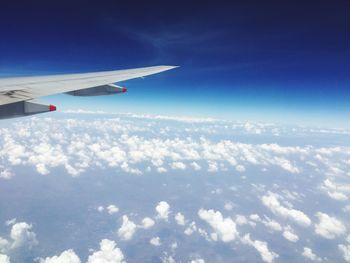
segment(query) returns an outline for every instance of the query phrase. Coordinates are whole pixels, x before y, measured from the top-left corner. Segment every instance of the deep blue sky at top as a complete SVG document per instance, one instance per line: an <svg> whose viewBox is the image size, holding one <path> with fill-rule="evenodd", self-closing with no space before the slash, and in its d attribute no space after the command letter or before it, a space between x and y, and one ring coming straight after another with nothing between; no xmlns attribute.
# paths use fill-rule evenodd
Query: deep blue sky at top
<svg viewBox="0 0 350 263"><path fill-rule="evenodd" d="M187 115L206 115L225 118L300 122L326 125L349 126L350 118L350 1L164 1L28 1L1 3L0 16L0 75L68 73L105 70L162 64L180 65L181 68L142 80L135 80L122 83L130 89L128 94L104 98L72 98L61 95L49 99L58 105L67 108L78 107L116 111L127 111Z"/></svg>

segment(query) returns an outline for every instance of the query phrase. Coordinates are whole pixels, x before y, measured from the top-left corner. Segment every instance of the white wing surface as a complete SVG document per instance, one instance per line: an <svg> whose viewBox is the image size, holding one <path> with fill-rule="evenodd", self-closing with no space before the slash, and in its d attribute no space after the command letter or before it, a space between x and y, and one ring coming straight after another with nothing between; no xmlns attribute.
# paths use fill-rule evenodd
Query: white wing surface
<svg viewBox="0 0 350 263"><path fill-rule="evenodd" d="M75 74L57 75L30 77L0 78L0 105L10 104L15 102L28 101L43 96L61 93L64 93L91 88L105 86L113 83L127 80L146 76L158 73L175 68L175 66L152 66L154 67L149 67L130 69L110 71L90 73Z"/></svg>

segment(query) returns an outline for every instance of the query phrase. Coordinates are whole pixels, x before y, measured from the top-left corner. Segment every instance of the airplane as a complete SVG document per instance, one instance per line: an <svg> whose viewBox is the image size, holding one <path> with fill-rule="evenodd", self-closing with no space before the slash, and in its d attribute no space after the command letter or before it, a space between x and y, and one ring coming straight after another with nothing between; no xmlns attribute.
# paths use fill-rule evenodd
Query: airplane
<svg viewBox="0 0 350 263"><path fill-rule="evenodd" d="M35 100L36 98L60 93L65 93L74 96L92 96L109 95L123 93L128 90L113 83L138 78L142 78L146 76L158 73L176 68L178 66L161 66L157 66L129 69L89 73L87 73L40 76L22 77L0 78L0 119L5 119L26 116L54 111L56 110L56 106L49 104L43 104Z"/></svg>

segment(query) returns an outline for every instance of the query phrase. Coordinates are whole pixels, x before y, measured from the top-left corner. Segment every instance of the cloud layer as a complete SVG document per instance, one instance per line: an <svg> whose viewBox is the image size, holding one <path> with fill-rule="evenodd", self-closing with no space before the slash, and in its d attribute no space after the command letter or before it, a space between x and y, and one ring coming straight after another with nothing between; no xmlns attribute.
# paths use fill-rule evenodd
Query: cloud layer
<svg viewBox="0 0 350 263"><path fill-rule="evenodd" d="M120 262L145 259L130 252L131 247L145 248L145 255L167 262L211 262L218 245L222 249L223 261L226 255L234 256L237 251L243 251L242 258L229 258L233 260L276 262L292 257L298 260L326 261L326 252L336 254L335 260L349 260L348 224L346 219L350 209L347 204L350 191L350 146L345 143L325 143L322 136L332 134L338 138L350 137L348 131L282 127L277 125L247 122L236 122L211 119L126 114L109 116L99 114L97 118L32 118L0 128L0 184L20 183L18 171L27 171L30 175L55 181L58 174L72 186L74 181L81 185L88 177L89 184L88 201L75 199L84 213L84 223L67 221L67 228L78 237L79 230L97 224L93 231L95 245L101 240L99 249L90 249L87 255L79 255L81 249L75 246L58 251L55 255L47 253L37 259L44 263L73 262ZM0 259L4 261L15 260L20 251L28 250L33 251L43 245L34 230L42 226L36 222L30 223L8 218L24 216L19 213L4 219L7 232L0 239ZM315 240L321 239L328 243L329 251L320 251ZM65 207L59 211L48 211L60 218L67 211ZM299 137L310 136L307 143L299 141ZM84 197L83 189L79 188L78 196ZM121 188L117 185L129 185L128 189ZM98 174L108 174L108 180Z"/></svg>
<svg viewBox="0 0 350 263"><path fill-rule="evenodd" d="M136 117L132 116L131 120L123 118L99 119L94 120L68 119L34 118L13 125L12 129L0 128L1 137L0 142L3 147L0 151L0 178L13 178L13 172L9 169L3 167L28 165L34 167L39 174L49 174L54 168L63 167L67 173L73 176L79 175L92 168L113 168L117 170L133 174L143 174L152 170L161 173L170 170L182 171L187 170L198 171L203 169L210 172L225 171L245 172L248 167L256 167L260 169L280 169L291 174L300 174L305 164L322 168L325 173L334 174L348 174L347 170L350 153L350 147L316 147L308 145L304 146L284 146L274 143L269 144L263 143L257 144L243 143L225 139L208 139L220 132L228 132L250 133L253 128L246 128L256 125L267 134L279 137L272 131L279 130L279 134L286 131L271 125L235 123L211 120L210 122L198 121L198 128L184 126L180 129L186 133L179 137L179 127L172 124L158 124L159 118L147 116L148 124L144 125L145 119L140 122L135 121ZM337 186L331 181L325 181L325 186L328 190L328 194L334 199L345 200L349 187L345 189ZM139 164L146 168L141 169Z"/></svg>

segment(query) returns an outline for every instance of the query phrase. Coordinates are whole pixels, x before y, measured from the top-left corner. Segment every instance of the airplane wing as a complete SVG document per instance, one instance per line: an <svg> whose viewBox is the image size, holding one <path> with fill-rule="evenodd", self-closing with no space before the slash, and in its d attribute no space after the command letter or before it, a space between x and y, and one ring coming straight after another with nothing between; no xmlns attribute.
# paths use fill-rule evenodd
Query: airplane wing
<svg viewBox="0 0 350 263"><path fill-rule="evenodd" d="M61 93L65 93L77 96L85 96L108 95L123 92L127 90L112 84L114 83L127 80L146 76L158 73L175 68L175 66L155 66L149 67L110 71L90 73L72 74L29 77L0 78L0 118L5 118L30 115L48 111L55 110L55 106L39 104L32 100L42 96L46 96Z"/></svg>

